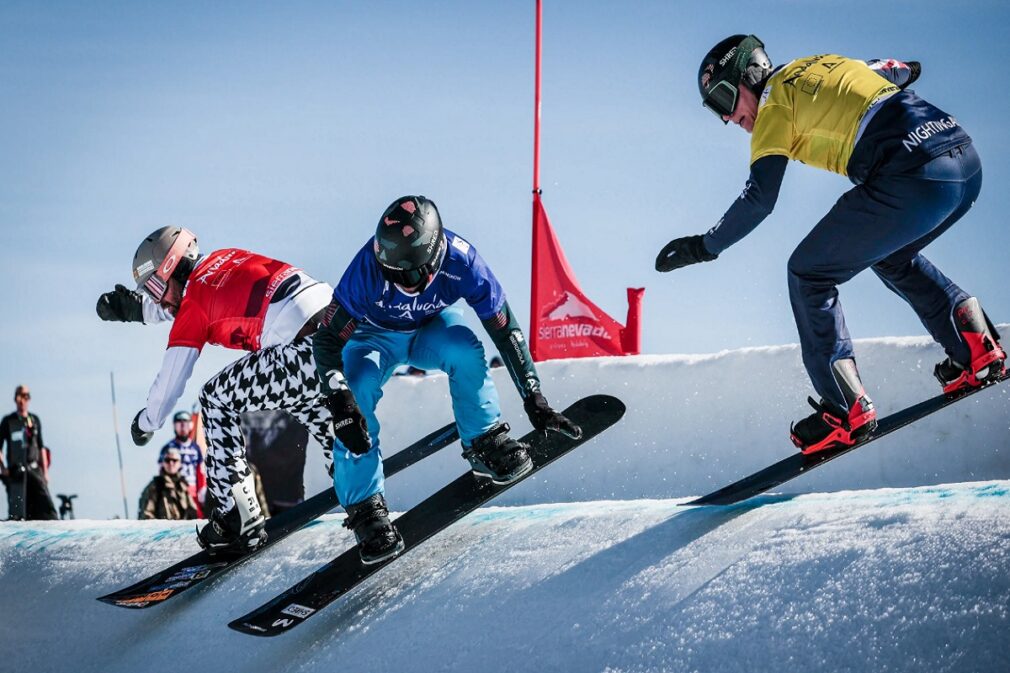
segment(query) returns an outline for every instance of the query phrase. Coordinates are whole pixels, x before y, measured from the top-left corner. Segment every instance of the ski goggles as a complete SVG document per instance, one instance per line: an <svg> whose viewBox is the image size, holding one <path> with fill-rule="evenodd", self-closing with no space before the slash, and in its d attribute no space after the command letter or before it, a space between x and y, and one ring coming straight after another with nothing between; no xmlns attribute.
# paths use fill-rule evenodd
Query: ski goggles
<svg viewBox="0 0 1010 673"><path fill-rule="evenodd" d="M729 122L723 117L729 117L733 115L737 104L738 94L738 88L726 81L720 81L713 87L708 92L703 100L703 106L713 112L725 125Z"/></svg>
<svg viewBox="0 0 1010 673"><path fill-rule="evenodd" d="M165 258L152 275L143 283L142 287L156 303L161 302L167 290L168 282L189 247L196 239L195 235L187 229L182 229L174 242Z"/></svg>
<svg viewBox="0 0 1010 673"><path fill-rule="evenodd" d="M417 268L411 269L403 269L380 264L382 274L385 279L404 288L411 289L423 284L422 291L440 269L445 256L447 243L445 235L443 234L435 255L431 261Z"/></svg>

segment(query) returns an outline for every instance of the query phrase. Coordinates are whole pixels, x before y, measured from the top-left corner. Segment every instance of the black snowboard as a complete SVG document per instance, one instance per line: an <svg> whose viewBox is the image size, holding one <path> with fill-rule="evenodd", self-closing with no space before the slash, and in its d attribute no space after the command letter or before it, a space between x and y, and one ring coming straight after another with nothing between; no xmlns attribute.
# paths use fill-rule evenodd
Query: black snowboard
<svg viewBox="0 0 1010 673"><path fill-rule="evenodd" d="M507 485L498 485L467 472L398 518L395 523L404 540L406 553L468 514L575 448L594 438L621 418L626 410L624 404L615 397L595 395L580 400L564 411L565 415L582 428L583 434L577 441L559 434L530 433L520 440L530 444L534 470L518 480ZM230 628L255 636L274 636L293 628L318 611L342 596L395 559L372 565L362 565L356 546L346 551L318 570L264 605L229 624Z"/></svg>
<svg viewBox="0 0 1010 673"><path fill-rule="evenodd" d="M202 582L213 578L249 559L339 505L335 492L330 488L266 521L267 544L253 552L241 555L212 556L203 550L129 587L98 598L102 602L126 608L144 608L159 604ZM389 477L456 441L459 437L455 423L450 423L384 460L385 475Z"/></svg>
<svg viewBox="0 0 1010 673"><path fill-rule="evenodd" d="M1001 382L1009 378L1007 373L1000 378L983 388L972 389L953 396L942 394L897 412L879 420L875 431L851 447L819 452L808 456L798 452L774 464L717 491L683 504L687 506L700 505L730 505L762 493L810 471L815 468L929 415L945 407Z"/></svg>

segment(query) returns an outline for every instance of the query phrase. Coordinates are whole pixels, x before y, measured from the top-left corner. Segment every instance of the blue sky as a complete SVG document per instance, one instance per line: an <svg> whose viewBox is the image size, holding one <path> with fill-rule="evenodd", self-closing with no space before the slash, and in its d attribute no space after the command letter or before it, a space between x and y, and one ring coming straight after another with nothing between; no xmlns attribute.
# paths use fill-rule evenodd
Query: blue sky
<svg viewBox="0 0 1010 673"><path fill-rule="evenodd" d="M131 507L153 470L156 448L136 449L126 429L160 364L167 328L100 323L93 312L98 294L130 278L129 263L139 239L160 225L183 225L197 232L203 250L240 245L290 262L334 283L389 201L403 193L423 193L437 201L445 223L475 243L499 275L524 323L528 323L534 2L459 2L349 3L4 3L0 8L0 217L5 288L0 295L0 392L28 382L56 459L53 490L81 493L81 514L111 517L119 506L107 372L116 372ZM844 178L791 164L776 211L756 232L712 263L661 276L652 270L655 252L672 237L707 231L738 193L747 175L748 137L739 128L725 128L701 107L695 83L698 60L715 42L734 32L752 32L762 38L774 63L823 52L920 60L925 71L915 90L959 119L976 141L986 175L977 208L926 252L949 276L980 297L995 321L1010 321L1005 265L1010 145L1006 117L1010 106L1003 59L1010 6L1003 2L905 2L625 3L547 0L545 9L542 183L548 212L582 285L594 300L623 322L625 286L646 286L643 347L647 353L692 352L797 341L785 286L785 264L791 250L849 184ZM922 333L916 317L869 273L841 288L850 328L855 337ZM185 399L194 399L200 383L239 354L209 347L198 365Z"/></svg>

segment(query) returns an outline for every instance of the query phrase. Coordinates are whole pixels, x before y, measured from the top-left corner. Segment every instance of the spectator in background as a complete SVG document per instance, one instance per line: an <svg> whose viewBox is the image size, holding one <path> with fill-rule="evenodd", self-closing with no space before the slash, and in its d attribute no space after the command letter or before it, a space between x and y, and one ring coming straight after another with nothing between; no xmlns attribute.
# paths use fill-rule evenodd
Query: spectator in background
<svg viewBox="0 0 1010 673"><path fill-rule="evenodd" d="M198 518L196 503L191 494L186 480L180 472L182 460L181 453L178 448L168 448L163 451L160 473L150 482L141 495L139 506L139 519L161 519L178 520Z"/></svg>
<svg viewBox="0 0 1010 673"><path fill-rule="evenodd" d="M163 446L160 452L158 461L161 465L168 449L177 449L181 456L181 466L179 472L186 480L191 495L197 504L198 514L202 518L202 512L200 505L204 498L204 493L206 489L206 477L203 452L194 437L192 415L186 411L178 411L173 418L173 428L175 437Z"/></svg>
<svg viewBox="0 0 1010 673"><path fill-rule="evenodd" d="M48 490L48 467L44 455L49 451L44 447L41 424L37 416L29 412L31 393L26 385L18 385L14 393L16 411L0 420L0 477L7 489L9 518L31 520L57 520L57 514ZM7 450L6 463L1 452L4 444Z"/></svg>

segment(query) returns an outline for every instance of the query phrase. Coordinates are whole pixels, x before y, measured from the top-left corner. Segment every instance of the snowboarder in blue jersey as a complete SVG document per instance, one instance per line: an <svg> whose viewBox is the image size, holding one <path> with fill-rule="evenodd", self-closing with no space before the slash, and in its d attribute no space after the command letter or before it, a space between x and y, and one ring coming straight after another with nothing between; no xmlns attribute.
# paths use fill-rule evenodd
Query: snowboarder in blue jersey
<svg viewBox="0 0 1010 673"><path fill-rule="evenodd" d="M379 426L374 412L393 370L401 364L446 371L456 421L466 457L476 475L502 485L518 479L533 469L527 446L508 436L509 426L500 420L499 402L480 340L464 323L461 310L453 306L461 298L474 309L498 349L522 398L532 425L540 431L557 431L576 438L582 430L546 402L525 338L507 302L503 288L474 247L459 235L444 229L435 203L422 196L403 196L392 203L381 216L375 234L356 255L341 278L312 346L335 432L333 477L336 494L349 515L344 524L355 532L363 563L376 563L397 555L405 545L389 519L385 501ZM399 411L406 416L419 410L404 409Z"/></svg>
<svg viewBox="0 0 1010 673"><path fill-rule="evenodd" d="M976 300L940 272L920 252L970 210L981 189L981 163L970 138L955 119L907 89L922 73L919 63L890 60L863 61L830 54L814 55L774 69L759 38L736 34L716 45L704 58L697 77L703 105L727 123L734 122L752 135L750 176L743 191L718 223L705 234L678 238L666 245L656 259L656 269L664 272L711 260L752 231L773 209L789 159L848 176L856 186L844 194L797 247L788 261L789 290L805 365L820 401L809 400L816 412L792 425L791 438L804 454L852 445L876 427L876 412L860 381L836 286L869 268L915 311L932 337L944 348L948 357L936 366L934 373L948 395L987 384L1005 373L1005 356L998 334Z"/></svg>

